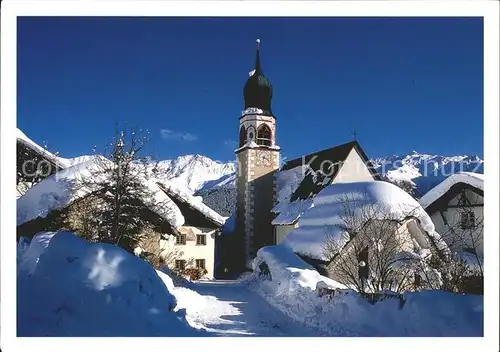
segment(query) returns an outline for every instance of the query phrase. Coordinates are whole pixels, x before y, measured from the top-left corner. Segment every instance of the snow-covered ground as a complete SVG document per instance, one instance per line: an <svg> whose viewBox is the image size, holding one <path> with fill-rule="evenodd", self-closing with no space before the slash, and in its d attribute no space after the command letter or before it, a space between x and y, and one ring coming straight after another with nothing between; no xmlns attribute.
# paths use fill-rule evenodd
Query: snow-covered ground
<svg viewBox="0 0 500 352"><path fill-rule="evenodd" d="M398 300L390 299L372 304L352 290L336 289L338 284L317 274L311 273L308 265L281 246L263 247L254 262L255 274L248 280L248 284L274 307L299 322L328 336L413 336L417 337L428 336L483 336L483 296L455 294L442 291L425 291L404 294L405 303L401 309ZM320 288L328 287L336 290L333 298L319 296L315 287ZM260 264L265 261L271 275L261 275Z"/></svg>
<svg viewBox="0 0 500 352"><path fill-rule="evenodd" d="M126 252L119 247L106 244L89 243L68 232L41 233L34 237L29 245L20 240L17 256L18 261L17 278L17 336L203 336L207 334L188 325L183 310L179 310L175 299L168 287L147 262Z"/></svg>
<svg viewBox="0 0 500 352"><path fill-rule="evenodd" d="M256 260L256 273L245 280L220 282L214 281L190 283L184 287L175 285L169 275L155 270L143 260L111 245L87 243L69 232L39 234L28 244L22 239L18 246L17 307L17 324L18 336L293 336L481 336L483 332L483 305L482 296L452 294L438 291L405 294L406 303L401 310L396 300L389 300L372 305L352 291L342 289L331 299L317 296L316 287L343 287L337 283L321 276L284 247L277 250L261 250L259 257L269 263L271 277L258 274L260 270Z"/></svg>
<svg viewBox="0 0 500 352"><path fill-rule="evenodd" d="M313 328L308 328L300 322L294 320L272 306L262 297L257 293L249 289L245 283L235 281L213 282L196 282L188 288L177 287L172 291L177 300L179 308L186 308L186 318L190 325L198 329L205 329L209 332L219 336L235 337L239 336L284 337L303 337L324 336L324 333L320 332Z"/></svg>

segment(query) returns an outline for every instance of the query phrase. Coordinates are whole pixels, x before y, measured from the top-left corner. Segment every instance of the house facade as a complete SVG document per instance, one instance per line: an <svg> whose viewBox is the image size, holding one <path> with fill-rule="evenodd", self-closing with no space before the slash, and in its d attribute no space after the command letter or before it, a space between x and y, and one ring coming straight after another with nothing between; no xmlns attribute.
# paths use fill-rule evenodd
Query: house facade
<svg viewBox="0 0 500 352"><path fill-rule="evenodd" d="M452 251L463 252L474 254L482 257L484 250L483 235L484 213L484 179L482 174L466 172L451 175L420 198L419 202L429 215L434 223L436 230L443 238Z"/></svg>
<svg viewBox="0 0 500 352"><path fill-rule="evenodd" d="M215 274L215 248L216 238L220 235L222 226L225 219L203 204L195 201L190 201L189 196L181 194L161 183L160 188L164 191L180 210L184 218L184 224L176 229L178 233L168 238L164 238L159 245L163 249L164 257L167 258L166 263L169 268L181 272L189 268L194 268L207 270L204 277L210 279L214 278Z"/></svg>

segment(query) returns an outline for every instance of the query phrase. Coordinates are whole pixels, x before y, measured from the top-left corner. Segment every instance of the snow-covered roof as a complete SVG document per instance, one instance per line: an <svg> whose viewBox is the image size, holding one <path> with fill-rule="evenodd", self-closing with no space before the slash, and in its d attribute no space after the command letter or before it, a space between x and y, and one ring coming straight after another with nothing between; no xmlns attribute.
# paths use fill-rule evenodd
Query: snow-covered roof
<svg viewBox="0 0 500 352"><path fill-rule="evenodd" d="M308 209L314 206L313 199L306 199L304 200L297 200L291 203L285 202L279 203L273 208L273 212L278 213L278 215L272 220L272 225L291 225L297 222L301 215Z"/></svg>
<svg viewBox="0 0 500 352"><path fill-rule="evenodd" d="M207 218L221 226L226 222L227 217L222 216L210 208L202 202L202 198L193 196L184 191L177 187L167 181L164 181L160 183L158 182L159 187L171 197L177 197L189 205L193 208L201 213Z"/></svg>
<svg viewBox="0 0 500 352"><path fill-rule="evenodd" d="M300 217L297 228L288 233L281 245L289 247L295 252L318 260L327 260L324 254L324 248L327 238L335 240L340 248L350 240L346 222L346 202L352 205L350 211L354 217L358 217L362 220L369 214L370 219L391 220L402 220L410 216L418 219L422 228L434 241L440 249L446 246L439 235L435 231L434 224L428 215L414 198L400 188L390 183L382 181L368 181L366 182L356 182L336 183L325 188L313 198L313 206L306 210ZM362 225L361 222L354 222Z"/></svg>
<svg viewBox="0 0 500 352"><path fill-rule="evenodd" d="M100 166L102 162L110 162L106 159L101 157L100 161L96 163L95 159L91 159L60 171L53 175L41 181L28 190L23 196L17 199L17 226L22 225L24 223L39 217L43 218L47 216L54 210L59 210L65 208L73 202L86 196L96 190L86 187L77 187L79 180L92 176L98 181L97 177L104 177L104 174L99 172ZM144 199L145 204L158 214L164 218L172 227L177 228L184 224L184 219L181 212L171 199L161 190L153 179L149 180L143 180L152 193L153 199Z"/></svg>
<svg viewBox="0 0 500 352"><path fill-rule="evenodd" d="M259 145L252 140L250 140L240 147L234 150L235 154L236 153L246 148L260 148L274 150L278 150L282 149L280 147L276 145L272 146Z"/></svg>
<svg viewBox="0 0 500 352"><path fill-rule="evenodd" d="M278 174L278 201L273 210L274 213L279 214L272 222L273 225L289 225L295 223L300 217L303 212L313 206L311 200L323 189L333 182L339 171L343 162L345 161L352 149L355 149L375 179L379 178L358 142L353 141L347 143L287 161Z"/></svg>
<svg viewBox="0 0 500 352"><path fill-rule="evenodd" d="M295 223L303 212L304 211L312 206L312 199L301 200L297 200L294 202L289 202L292 196L303 180L305 176L305 168L301 165L300 165L290 169L280 171L277 176L278 194L277 203L272 210L274 213L279 215L272 221L272 225L287 225Z"/></svg>
<svg viewBox="0 0 500 352"><path fill-rule="evenodd" d="M485 175L471 172L459 172L450 176L433 188L423 196L419 200L420 205L424 208L426 208L440 198L451 189L451 187L459 183L463 183L484 191L484 176Z"/></svg>
<svg viewBox="0 0 500 352"><path fill-rule="evenodd" d="M33 141L29 138L18 128L17 129L16 134L17 142L21 143L28 147L29 148L34 150L41 154L46 158L51 161L55 164L62 169L66 167L67 165L62 162L58 157L42 147Z"/></svg>

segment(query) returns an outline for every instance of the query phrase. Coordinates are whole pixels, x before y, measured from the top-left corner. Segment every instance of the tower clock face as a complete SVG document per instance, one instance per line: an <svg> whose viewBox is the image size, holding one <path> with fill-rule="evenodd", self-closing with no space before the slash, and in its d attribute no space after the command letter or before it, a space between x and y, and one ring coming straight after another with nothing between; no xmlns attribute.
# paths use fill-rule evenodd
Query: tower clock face
<svg viewBox="0 0 500 352"><path fill-rule="evenodd" d="M271 166L272 164L272 155L270 151L259 151L257 157L257 162L259 165L266 166Z"/></svg>

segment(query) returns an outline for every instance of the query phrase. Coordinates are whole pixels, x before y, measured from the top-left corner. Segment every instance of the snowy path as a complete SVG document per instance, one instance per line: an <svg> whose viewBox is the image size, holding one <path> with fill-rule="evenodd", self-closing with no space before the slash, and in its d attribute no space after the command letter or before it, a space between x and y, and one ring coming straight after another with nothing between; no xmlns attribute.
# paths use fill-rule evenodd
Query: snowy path
<svg viewBox="0 0 500 352"><path fill-rule="evenodd" d="M188 322L194 327L205 329L217 336L294 336L301 337L320 336L318 333L288 317L271 306L260 296L247 288L244 284L228 281L220 282L200 282L193 285L192 289L177 287L173 292L178 300L178 307L186 309Z"/></svg>

